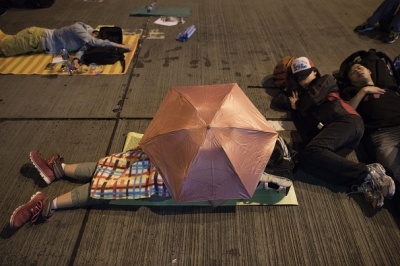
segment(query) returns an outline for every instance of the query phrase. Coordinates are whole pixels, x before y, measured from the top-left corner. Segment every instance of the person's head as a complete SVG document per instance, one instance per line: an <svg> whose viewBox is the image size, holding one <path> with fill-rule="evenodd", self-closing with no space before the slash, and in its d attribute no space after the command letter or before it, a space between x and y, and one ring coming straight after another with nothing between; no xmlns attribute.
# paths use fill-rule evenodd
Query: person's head
<svg viewBox="0 0 400 266"><path fill-rule="evenodd" d="M320 76L320 75L318 71L315 67L312 61L305 57L299 57L295 59L294 59L291 66L291 72L293 77L302 88L306 88L314 79Z"/></svg>
<svg viewBox="0 0 400 266"><path fill-rule="evenodd" d="M360 61L358 62L354 62L349 65L347 73L347 76L352 85L357 86L363 86L368 84L372 85L374 84L372 79L371 72L363 63L364 62Z"/></svg>

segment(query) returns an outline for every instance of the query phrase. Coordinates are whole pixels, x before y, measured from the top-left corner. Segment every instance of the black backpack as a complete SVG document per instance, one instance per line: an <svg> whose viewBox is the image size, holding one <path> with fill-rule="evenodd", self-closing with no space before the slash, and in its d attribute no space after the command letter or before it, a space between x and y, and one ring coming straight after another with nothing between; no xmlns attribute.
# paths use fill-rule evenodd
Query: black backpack
<svg viewBox="0 0 400 266"><path fill-rule="evenodd" d="M394 66L393 61L383 52L377 51L374 49L370 49L367 51L358 51L354 53L349 56L341 63L339 71L335 76L338 84L341 89L346 87L351 86L351 84L348 78L347 74L351 65L356 62L362 61L365 65L371 72L371 76L374 82L377 86L384 87L391 87L396 86L398 89L400 85L400 74L396 70Z"/></svg>
<svg viewBox="0 0 400 266"><path fill-rule="evenodd" d="M3 7L8 8L12 7L17 8L21 8L23 9L28 8L32 9L41 8L46 8L51 7L54 3L55 0L10 0L6 1L2 0L0 2L0 6Z"/></svg>
<svg viewBox="0 0 400 266"><path fill-rule="evenodd" d="M295 157L298 153L280 136L278 136L275 146L267 165L264 171L269 174L280 176L293 180L293 171L295 167Z"/></svg>
<svg viewBox="0 0 400 266"><path fill-rule="evenodd" d="M129 51L123 48L111 47L94 47L85 51L81 59L82 63L88 65L92 63L103 65L113 64L119 61L122 67L122 72L126 71L125 70L125 58L124 53ZM99 38L104 40L108 40L113 42L122 44L123 36L121 27L101 27L99 31Z"/></svg>
<svg viewBox="0 0 400 266"><path fill-rule="evenodd" d="M287 195L290 189L293 184L293 173L295 166L295 161L296 151L289 145L286 142L282 137L278 136L273 152L263 173L260 179L261 182L258 187L262 187L269 190L274 190L279 193Z"/></svg>

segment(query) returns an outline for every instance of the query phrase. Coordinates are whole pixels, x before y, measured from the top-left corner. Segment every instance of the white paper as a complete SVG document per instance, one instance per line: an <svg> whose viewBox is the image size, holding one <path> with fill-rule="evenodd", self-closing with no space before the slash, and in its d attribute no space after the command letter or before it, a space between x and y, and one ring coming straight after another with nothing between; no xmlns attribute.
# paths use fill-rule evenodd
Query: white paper
<svg viewBox="0 0 400 266"><path fill-rule="evenodd" d="M269 120L268 123L277 131L283 131L287 130L290 131L294 131L297 129L292 121L273 121Z"/></svg>
<svg viewBox="0 0 400 266"><path fill-rule="evenodd" d="M180 22L180 18L176 17L168 17L162 16L154 22L155 24L167 26L172 26L176 25Z"/></svg>

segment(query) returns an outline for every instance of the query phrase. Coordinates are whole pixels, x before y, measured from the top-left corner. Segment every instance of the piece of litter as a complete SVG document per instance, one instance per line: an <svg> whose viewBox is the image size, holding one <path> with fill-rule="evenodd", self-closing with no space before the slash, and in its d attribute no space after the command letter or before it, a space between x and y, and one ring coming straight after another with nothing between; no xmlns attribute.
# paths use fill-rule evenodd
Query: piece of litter
<svg viewBox="0 0 400 266"><path fill-rule="evenodd" d="M193 25L189 27L184 30L185 31L180 32L176 40L181 41L179 42L184 42L188 41L188 40L193 34L196 30L195 26Z"/></svg>
<svg viewBox="0 0 400 266"><path fill-rule="evenodd" d="M162 16L154 22L155 24L167 26L172 26L177 25L180 21L181 20L177 17L172 17Z"/></svg>

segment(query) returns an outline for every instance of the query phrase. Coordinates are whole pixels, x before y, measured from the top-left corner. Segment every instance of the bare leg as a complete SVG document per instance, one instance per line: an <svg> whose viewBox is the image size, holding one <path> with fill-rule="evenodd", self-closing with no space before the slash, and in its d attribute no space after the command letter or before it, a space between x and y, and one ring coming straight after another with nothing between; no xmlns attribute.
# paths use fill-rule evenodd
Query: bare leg
<svg viewBox="0 0 400 266"><path fill-rule="evenodd" d="M95 162L85 162L87 163L71 164L65 164L64 168L64 172L65 176L75 179L82 182L90 182L96 169L97 163Z"/></svg>
<svg viewBox="0 0 400 266"><path fill-rule="evenodd" d="M52 209L59 209L70 208L74 207L72 200L72 196L71 192L68 192L55 198L52 203Z"/></svg>
<svg viewBox="0 0 400 266"><path fill-rule="evenodd" d="M75 172L78 165L79 164L66 164L64 168L64 172L67 177L73 178L77 179L75 177Z"/></svg>
<svg viewBox="0 0 400 266"><path fill-rule="evenodd" d="M91 186L90 183L86 183L66 193L55 198L54 199L51 206L52 209L78 208L108 203L107 202L109 201L96 199L90 197L90 190Z"/></svg>

